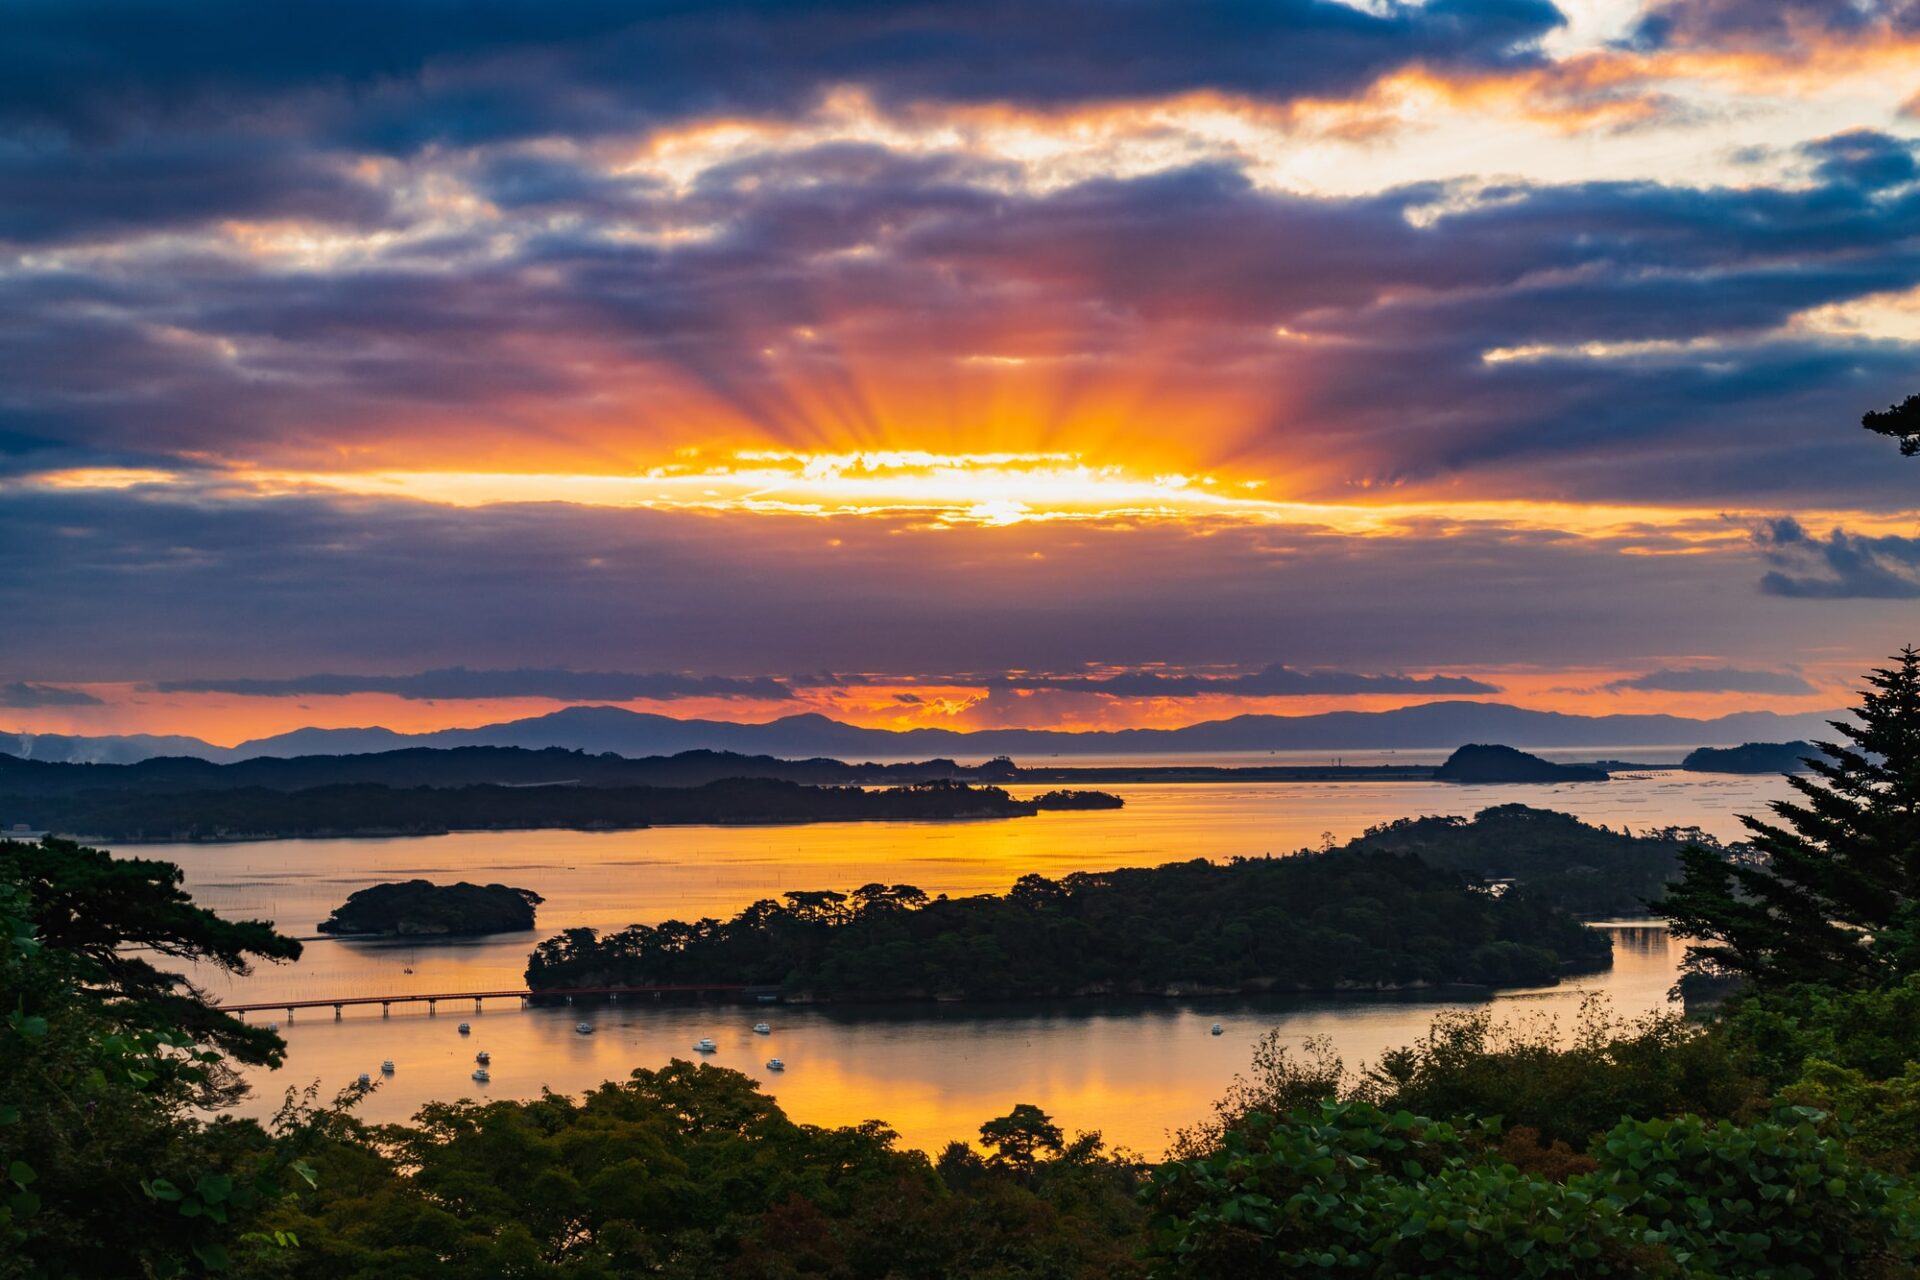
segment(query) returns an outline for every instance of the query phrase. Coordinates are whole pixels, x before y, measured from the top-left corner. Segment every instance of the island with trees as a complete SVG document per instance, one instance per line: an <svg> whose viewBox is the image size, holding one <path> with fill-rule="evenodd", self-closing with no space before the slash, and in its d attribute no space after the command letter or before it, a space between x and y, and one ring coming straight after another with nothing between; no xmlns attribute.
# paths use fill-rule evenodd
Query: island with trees
<svg viewBox="0 0 1920 1280"><path fill-rule="evenodd" d="M1682 761L1681 768L1686 771L1743 774L1789 774L1809 771L1808 758L1820 754L1819 748L1806 740L1782 743L1749 743L1729 748L1702 747L1690 752Z"/></svg>
<svg viewBox="0 0 1920 1280"><path fill-rule="evenodd" d="M1180 1134L1166 1159L1143 1159L1061 1130L1041 1106L1018 1098L940 1152L905 1151L883 1121L831 1128L799 1123L745 1074L678 1060L575 1096L432 1102L407 1124L373 1126L354 1117L355 1089L331 1103L294 1098L274 1123L208 1118L202 1106L234 1097L236 1066L280 1063L284 1041L217 1008L176 967L230 974L299 957L301 944L260 921L227 921L192 903L176 866L53 841L0 841L0 1107L0 1269L27 1276L226 1275L294 1280L441 1275L845 1277L1099 1276L1139 1280L1225 1280L1249 1275L1650 1276L1673 1280L1910 1277L1920 1270L1920 1080L1912 1029L1920 1019L1920 888L1906 859L1920 805L1920 652L1909 650L1873 680L1859 719L1739 850L1690 843L1660 913L1690 939L1689 970L1738 979L1742 989L1709 1017L1584 1015L1576 1028L1496 1022L1485 1010L1441 1014L1427 1036L1362 1065L1270 1037L1205 1120ZM1024 881L1007 895L928 902L901 885L759 905L741 929L706 920L604 950L590 933L543 943L544 964L724 962L758 974L772 947L810 983L865 982L878 964L913 960L929 923L943 964L986 964L995 988L1021 976L1000 960L1071 965L1083 946L1106 974L1220 976L1315 964L1314 947L1386 972L1488 968L1590 933L1519 887L1495 898L1410 852L1339 850L1305 858Z"/></svg>
<svg viewBox="0 0 1920 1280"><path fill-rule="evenodd" d="M1609 777L1607 770L1591 765L1562 765L1508 746L1493 744L1469 744L1456 749L1433 774L1434 780L1470 784L1588 782L1605 782Z"/></svg>
<svg viewBox="0 0 1920 1280"><path fill-rule="evenodd" d="M1498 986L1552 983L1562 974L1610 965L1610 939L1522 890L1495 896L1465 878L1403 854L1357 851L1078 873L1057 880L1024 875L1004 894L930 898L912 885L868 884L851 892L796 892L750 905L730 920L667 921L608 933L573 928L540 944L528 961L527 980L531 989L721 982L777 987L792 1001L934 1000L1407 989L1459 984Z"/></svg>
<svg viewBox="0 0 1920 1280"><path fill-rule="evenodd" d="M1429 865L1466 873L1483 882L1520 885L1535 897L1583 918L1644 916L1680 867L1682 851L1693 845L1724 853L1718 840L1696 827L1677 827L1634 832L1589 824L1564 813L1514 803L1482 809L1470 819L1453 815L1404 818L1372 827L1345 848L1416 856Z"/></svg>
<svg viewBox="0 0 1920 1280"><path fill-rule="evenodd" d="M392 936L477 935L530 930L535 927L536 907L545 899L533 890L496 884L478 885L463 881L441 886L424 879L379 884L355 892L316 928L327 934Z"/></svg>
<svg viewBox="0 0 1920 1280"><path fill-rule="evenodd" d="M942 781L882 789L806 785L781 780L741 778L688 787L472 786L399 788L370 783L340 784L285 791L254 787L179 792L97 791L34 797L0 796L0 810L37 828L119 843L438 834L451 831L542 829L617 830L676 824L767 824L861 821L920 821L1027 817L1048 808L1120 807L1121 799L1082 792L1054 792L1035 799L1017 799L1001 787Z"/></svg>

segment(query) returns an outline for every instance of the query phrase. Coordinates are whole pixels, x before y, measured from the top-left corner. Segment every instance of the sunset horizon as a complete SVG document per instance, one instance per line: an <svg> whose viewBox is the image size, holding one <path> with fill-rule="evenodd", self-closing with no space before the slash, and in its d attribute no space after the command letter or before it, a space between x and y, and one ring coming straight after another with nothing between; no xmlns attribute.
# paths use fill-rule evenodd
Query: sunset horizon
<svg viewBox="0 0 1920 1280"><path fill-rule="evenodd" d="M1668 1280L1910 1280L1920 1265L1920 0L18 0L0 5L0 1279L1191 1280L1647 1276Z"/></svg>
<svg viewBox="0 0 1920 1280"><path fill-rule="evenodd" d="M444 26L418 15L361 50L302 6L265 25L123 6L113 22L36 6L1 100L0 292L11 320L0 326L0 732L189 734L220 745L309 725L448 729L594 700L674 716L760 721L801 709L868 726L1119 728L1469 698L1579 714L1826 710L1847 704L1858 672L1899 641L1920 589L1910 482L1858 420L1912 392L1920 318L1917 32L1892 9L1671 0L1276 1L1188 20L1158 3L1106 22L1097 6L792 10L743 0L700 15L585 5L550 23L515 10ZM111 77L59 76L35 59L51 49ZM568 695L563 673L613 675L611 691Z"/></svg>

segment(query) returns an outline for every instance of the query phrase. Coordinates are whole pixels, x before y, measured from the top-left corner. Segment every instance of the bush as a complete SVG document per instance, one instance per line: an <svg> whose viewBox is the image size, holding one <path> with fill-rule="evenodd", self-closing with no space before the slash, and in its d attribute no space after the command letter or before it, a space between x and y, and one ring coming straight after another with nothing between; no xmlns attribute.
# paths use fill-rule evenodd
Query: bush
<svg viewBox="0 0 1920 1280"><path fill-rule="evenodd" d="M1157 1275L1205 1278L1274 1273L1406 1278L1637 1275L1768 1280L1909 1275L1920 1256L1908 1184L1860 1163L1820 1127L1826 1116L1806 1108L1746 1126L1694 1117L1621 1122L1593 1148L1597 1168L1556 1182L1502 1161L1493 1146L1494 1121L1468 1130L1361 1102L1325 1103L1280 1116L1249 1115L1211 1155L1170 1163L1157 1171L1148 1192L1156 1208L1151 1248Z"/></svg>

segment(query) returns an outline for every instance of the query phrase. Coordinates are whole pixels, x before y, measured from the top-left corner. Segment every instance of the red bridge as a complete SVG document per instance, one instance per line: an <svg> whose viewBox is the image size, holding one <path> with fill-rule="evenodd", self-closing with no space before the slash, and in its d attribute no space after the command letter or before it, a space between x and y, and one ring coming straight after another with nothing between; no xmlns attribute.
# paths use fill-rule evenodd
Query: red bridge
<svg viewBox="0 0 1920 1280"><path fill-rule="evenodd" d="M557 989L522 989L289 1000L218 1006L221 1012L243 1015L250 1012L285 1010L290 1022L297 1009L331 1007L337 1020L345 1007L379 1004L385 1017L394 1003L426 1003L432 1013L440 1001L472 1000L476 1011L481 1009L483 1000L514 998L524 1002L534 998L565 997L570 1004L575 996L603 996L613 1001L624 995L711 994L742 994L755 993L770 997L777 992L777 988L751 987L744 984L684 984L680 985L623 986Z"/></svg>

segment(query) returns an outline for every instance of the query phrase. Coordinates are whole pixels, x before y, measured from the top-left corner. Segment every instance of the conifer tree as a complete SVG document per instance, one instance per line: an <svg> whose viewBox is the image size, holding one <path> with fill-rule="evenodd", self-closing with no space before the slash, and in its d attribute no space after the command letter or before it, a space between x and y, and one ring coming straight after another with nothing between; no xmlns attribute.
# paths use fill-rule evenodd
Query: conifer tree
<svg viewBox="0 0 1920 1280"><path fill-rule="evenodd" d="M1741 976L1759 985L1815 982L1849 986L1871 985L1920 971L1920 652L1909 646L1893 659L1897 665L1872 672L1857 715L1859 723L1831 722L1842 741L1816 744L1825 755L1808 758L1812 773L1788 777L1799 797L1771 805L1777 823L1746 816L1751 852L1727 853L1691 845L1682 855L1682 876L1653 908L1692 941L1687 958L1691 969Z"/></svg>

